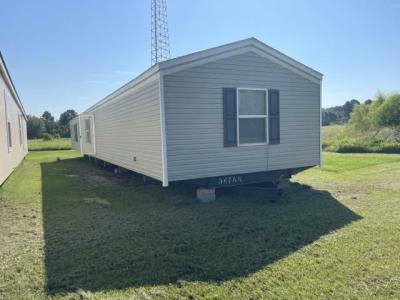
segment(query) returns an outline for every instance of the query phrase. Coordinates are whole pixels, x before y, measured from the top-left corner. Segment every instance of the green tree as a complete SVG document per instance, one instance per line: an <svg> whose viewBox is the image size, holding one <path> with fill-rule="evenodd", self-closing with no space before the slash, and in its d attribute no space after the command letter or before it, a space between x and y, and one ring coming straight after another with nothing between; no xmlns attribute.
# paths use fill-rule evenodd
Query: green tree
<svg viewBox="0 0 400 300"><path fill-rule="evenodd" d="M68 109L60 115L60 117L58 121L59 129L59 133L61 137L70 137L70 131L69 122L73 119L78 115L76 111L72 109Z"/></svg>
<svg viewBox="0 0 400 300"><path fill-rule="evenodd" d="M369 115L370 109L370 105L364 104L360 105L357 105L354 109L350 115L350 117L349 124L355 129L361 131L365 131L370 130L373 125L372 120L371 120Z"/></svg>
<svg viewBox="0 0 400 300"><path fill-rule="evenodd" d="M353 99L349 101L346 101L344 105L343 105L341 109L346 120L346 122L348 121L353 110L355 106L361 105L360 104L359 100Z"/></svg>
<svg viewBox="0 0 400 300"><path fill-rule="evenodd" d="M322 125L325 126L332 124L340 123L339 122L339 118L337 112L333 110L330 108L326 109L322 109Z"/></svg>
<svg viewBox="0 0 400 300"><path fill-rule="evenodd" d="M373 138L380 132L381 128L377 122L376 114L380 107L385 101L385 95L379 91L378 93L373 101L367 101L363 104L358 105L354 107L353 111L350 115L349 124L355 129L361 132L367 133L368 131L373 132Z"/></svg>
<svg viewBox="0 0 400 300"><path fill-rule="evenodd" d="M373 101L370 99L366 99L368 100L365 100L364 104L368 105L372 104Z"/></svg>
<svg viewBox="0 0 400 300"><path fill-rule="evenodd" d="M41 119L43 121L45 129L45 133L46 132L52 135L58 134L58 125L55 121L54 117L52 116L50 112L46 111L42 114Z"/></svg>
<svg viewBox="0 0 400 300"><path fill-rule="evenodd" d="M391 96L390 96L380 105L375 114L375 120L376 124L380 127L388 127L395 128L400 126L400 94L396 94Z"/></svg>
<svg viewBox="0 0 400 300"><path fill-rule="evenodd" d="M27 127L27 134L29 139L33 139L42 138L43 133L45 128L43 120L35 116L29 115L28 114Z"/></svg>
<svg viewBox="0 0 400 300"><path fill-rule="evenodd" d="M348 122L350 117L350 115L353 110L356 106L360 105L359 101L355 99L353 99L349 101L346 101L344 105L340 106L336 106L324 109L322 109L322 122L323 126L333 124L343 124Z"/></svg>

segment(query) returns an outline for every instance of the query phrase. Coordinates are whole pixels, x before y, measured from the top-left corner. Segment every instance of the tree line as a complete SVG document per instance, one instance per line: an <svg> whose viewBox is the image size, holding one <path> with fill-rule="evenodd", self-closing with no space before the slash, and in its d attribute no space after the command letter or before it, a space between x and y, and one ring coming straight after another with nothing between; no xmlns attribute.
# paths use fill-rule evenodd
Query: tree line
<svg viewBox="0 0 400 300"><path fill-rule="evenodd" d="M369 99L361 103L357 100L354 99L346 102L343 106L337 106L325 109L322 109L322 122L323 126L334 124L349 124L349 128L354 129L359 132L368 133L373 140L384 128L390 129L393 133L396 141L400 141L400 93L396 93L387 95L379 92L373 100Z"/></svg>
<svg viewBox="0 0 400 300"><path fill-rule="evenodd" d="M28 139L36 139L43 138L47 139L64 137L66 138L70 137L70 133L69 122L78 115L76 111L72 109L69 109L62 113L57 121L54 117L49 111L46 111L39 117L32 115L28 115L27 126L27 131Z"/></svg>
<svg viewBox="0 0 400 300"><path fill-rule="evenodd" d="M348 101L343 105L322 109L322 125L324 126L334 124L344 124L348 123L357 130L369 130L374 129L378 130L379 128L388 127L394 129L400 126L400 94L396 94L386 95L380 91L373 100L369 99L362 103L355 99Z"/></svg>
<svg viewBox="0 0 400 300"><path fill-rule="evenodd" d="M374 137L384 128L389 128L395 131L396 139L400 140L400 94L386 95L380 92L373 101L355 106L350 116L349 123L350 126L359 131L372 132Z"/></svg>
<svg viewBox="0 0 400 300"><path fill-rule="evenodd" d="M322 108L322 125L325 126L335 124L344 124L349 122L350 116L353 111L354 107L361 104L359 100L355 99L351 99L353 100L346 101L344 105L340 106L336 106L328 108ZM369 99L364 102L364 104L370 104L373 100Z"/></svg>

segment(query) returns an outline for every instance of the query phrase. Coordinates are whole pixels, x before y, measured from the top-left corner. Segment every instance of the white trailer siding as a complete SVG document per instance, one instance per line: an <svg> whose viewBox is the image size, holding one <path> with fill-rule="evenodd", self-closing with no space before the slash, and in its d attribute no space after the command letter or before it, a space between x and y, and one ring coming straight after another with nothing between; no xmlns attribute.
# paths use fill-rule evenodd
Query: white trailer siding
<svg viewBox="0 0 400 300"><path fill-rule="evenodd" d="M208 63L164 76L164 94L166 129L168 176L170 181L200 178L290 168L318 165L320 158L320 84L312 81L283 66L251 52L242 54ZM225 148L223 144L223 107L222 90L226 87L239 87L269 89L280 89L280 144L272 145L242 146Z"/></svg>
<svg viewBox="0 0 400 300"><path fill-rule="evenodd" d="M2 184L28 153L26 123L25 115L19 101L16 97L16 93L13 87L3 61L1 59L0 64L0 185ZM11 144L9 148L7 123L10 122Z"/></svg>
<svg viewBox="0 0 400 300"><path fill-rule="evenodd" d="M322 74L298 62L254 38L244 40L201 51L165 61L156 64L130 82L87 110L71 123L71 131L74 123L78 122L80 138L76 141L72 140L74 149L80 150L84 153L114 164L160 180L165 187L172 181L196 179L219 176L314 166L320 164L320 90ZM232 87L270 90L272 96L271 101L280 107L279 112L272 110L270 116L273 125L274 141L280 144L245 145L234 147L224 147L224 135L232 139L235 116L230 115L231 131L224 131L223 89ZM93 143L85 144L83 117L93 119ZM234 107L234 90L230 89L230 103ZM236 109L227 110L225 104L225 114ZM262 113L261 118L266 119L267 115Z"/></svg>
<svg viewBox="0 0 400 300"><path fill-rule="evenodd" d="M92 156L133 171L143 174L161 181L163 177L162 174L162 148L161 133L160 110L160 96L159 73L155 73L151 77L128 88L123 88L121 93L117 92L100 105L86 111L83 115L92 115L94 119L95 152Z"/></svg>

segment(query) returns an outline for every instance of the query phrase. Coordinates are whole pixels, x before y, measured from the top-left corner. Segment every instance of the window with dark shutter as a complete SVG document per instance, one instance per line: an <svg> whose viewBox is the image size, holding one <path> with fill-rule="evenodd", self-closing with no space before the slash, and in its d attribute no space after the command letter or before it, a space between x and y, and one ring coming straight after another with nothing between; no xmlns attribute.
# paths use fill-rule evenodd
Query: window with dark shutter
<svg viewBox="0 0 400 300"><path fill-rule="evenodd" d="M224 139L224 147L233 147L237 146L237 115L236 88L223 88L223 103Z"/></svg>
<svg viewBox="0 0 400 300"><path fill-rule="evenodd" d="M279 144L280 142L280 115L279 94L279 90L269 90L268 93L268 108L269 130L269 144Z"/></svg>

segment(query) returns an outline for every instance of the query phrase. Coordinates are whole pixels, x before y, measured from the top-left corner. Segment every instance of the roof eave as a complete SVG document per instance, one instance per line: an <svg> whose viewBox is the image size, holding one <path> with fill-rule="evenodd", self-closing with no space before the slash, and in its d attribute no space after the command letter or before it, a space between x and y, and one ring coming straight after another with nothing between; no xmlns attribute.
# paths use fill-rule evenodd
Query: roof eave
<svg viewBox="0 0 400 300"><path fill-rule="evenodd" d="M0 71L2 75L2 76L5 80L6 84L13 95L15 100L16 100L17 104L21 110L21 111L27 121L27 115L20 99L7 67L7 66L0 50Z"/></svg>
<svg viewBox="0 0 400 300"><path fill-rule="evenodd" d="M277 50L269 46L255 38L252 37L247 39L204 50L165 61L160 63L160 70L164 70L168 73L174 73L185 68L184 65L190 65L197 61L211 61L213 58L218 59L231 56L241 52L254 50L263 52L267 54L283 64L287 65L306 75L314 81L322 81L323 74L305 65Z"/></svg>
<svg viewBox="0 0 400 300"><path fill-rule="evenodd" d="M90 112L107 103L113 99L113 98L122 93L128 89L133 87L142 82L148 78L152 76L159 71L159 64L155 64L143 72L139 75L108 95L84 111L82 114L90 113Z"/></svg>

